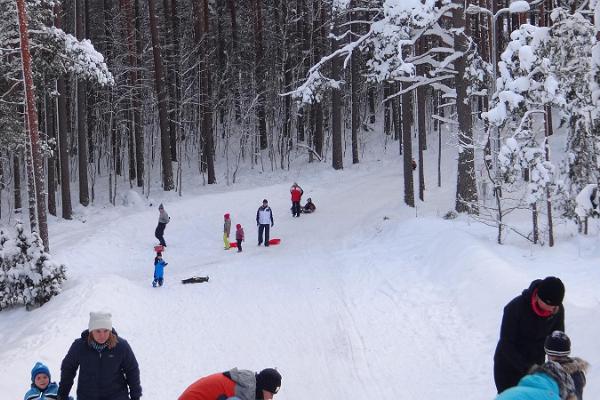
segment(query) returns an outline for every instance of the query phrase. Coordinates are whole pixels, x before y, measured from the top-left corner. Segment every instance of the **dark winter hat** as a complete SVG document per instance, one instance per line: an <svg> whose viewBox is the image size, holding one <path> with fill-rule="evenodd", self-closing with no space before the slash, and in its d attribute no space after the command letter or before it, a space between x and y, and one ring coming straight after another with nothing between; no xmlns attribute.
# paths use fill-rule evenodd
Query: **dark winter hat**
<svg viewBox="0 0 600 400"><path fill-rule="evenodd" d="M535 365L530 371L529 374L543 373L549 376L558 384L559 390L559 395L561 400L568 400L576 394L575 387L572 377L561 367L559 363L553 361L549 361L539 366Z"/></svg>
<svg viewBox="0 0 600 400"><path fill-rule="evenodd" d="M164 207L162 203L161 202L158 208L160 210L164 209Z"/></svg>
<svg viewBox="0 0 600 400"><path fill-rule="evenodd" d="M545 303L552 306L556 306L561 305L564 297L565 292L565 288L561 280L556 277L551 276L547 277L539 284L537 293L539 298Z"/></svg>
<svg viewBox="0 0 600 400"><path fill-rule="evenodd" d="M36 376L40 374L44 374L48 376L49 380L51 377L50 372L48 367L42 363L40 362L36 362L31 372L31 379L32 383L34 381Z"/></svg>
<svg viewBox="0 0 600 400"><path fill-rule="evenodd" d="M551 334L546 337L544 345L544 349L547 355L556 356L560 357L569 355L571 350L571 343L569 338L564 332L560 331L555 331Z"/></svg>
<svg viewBox="0 0 600 400"><path fill-rule="evenodd" d="M263 204L268 203L268 200L267 199L263 199Z"/></svg>
<svg viewBox="0 0 600 400"><path fill-rule="evenodd" d="M266 368L256 375L256 387L258 391L265 390L271 393L276 394L281 386L281 381L282 377L278 371L272 368Z"/></svg>

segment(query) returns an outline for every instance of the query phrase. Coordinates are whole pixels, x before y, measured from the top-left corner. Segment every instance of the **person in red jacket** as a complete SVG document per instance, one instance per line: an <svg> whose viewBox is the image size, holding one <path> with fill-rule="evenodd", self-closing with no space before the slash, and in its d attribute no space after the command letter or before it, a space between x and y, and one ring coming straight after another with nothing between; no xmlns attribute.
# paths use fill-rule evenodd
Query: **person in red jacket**
<svg viewBox="0 0 600 400"><path fill-rule="evenodd" d="M272 368L267 368L258 373L252 371L233 368L231 370L206 376L199 379L188 387L177 400L223 400L234 397L246 400L271 400L278 391L281 385L281 376L278 371Z"/></svg>
<svg viewBox="0 0 600 400"><path fill-rule="evenodd" d="M290 189L292 205L292 215L295 217L300 217L301 209L300 203L303 192L302 188L301 188L295 181Z"/></svg>

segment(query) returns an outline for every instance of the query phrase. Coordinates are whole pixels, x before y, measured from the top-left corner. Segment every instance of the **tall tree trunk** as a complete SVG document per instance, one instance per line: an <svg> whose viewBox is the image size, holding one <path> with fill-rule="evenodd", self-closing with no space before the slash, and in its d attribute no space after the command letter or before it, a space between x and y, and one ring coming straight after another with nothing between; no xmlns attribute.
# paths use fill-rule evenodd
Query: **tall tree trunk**
<svg viewBox="0 0 600 400"><path fill-rule="evenodd" d="M174 189L173 173L171 161L170 138L168 124L168 115L167 111L168 99L163 83L163 64L160 49L160 41L158 33L157 22L154 0L148 0L149 15L151 36L153 51L155 78L154 80L158 103L160 128L161 132L161 155L162 167L163 191L169 191Z"/></svg>
<svg viewBox="0 0 600 400"><path fill-rule="evenodd" d="M176 98L176 82L177 66L174 49L174 43L178 41L178 37L174 35L174 15L171 9L171 5L170 0L163 0L163 8L166 50L164 56L165 58L166 72L165 76L166 80L166 88L168 92L168 105L167 109L168 113L171 156L171 161L177 162L177 127Z"/></svg>
<svg viewBox="0 0 600 400"><path fill-rule="evenodd" d="M12 158L13 166L13 184L14 206L14 211L18 214L22 212L22 195L21 190L22 192L21 178L19 156L19 151L15 151Z"/></svg>
<svg viewBox="0 0 600 400"><path fill-rule="evenodd" d="M411 207L415 207L414 192L413 171L412 162L413 164L412 145L412 124L413 120L412 105L412 93L408 91L402 95L402 109L401 113L402 117L402 138L403 160L404 190L404 200L407 205ZM403 90L406 90L410 84L407 82L403 82L402 85Z"/></svg>
<svg viewBox="0 0 600 400"><path fill-rule="evenodd" d="M44 192L43 165L41 150L39 144L39 139L38 118L36 106L31 64L31 56L29 50L28 27L26 10L25 9L25 0L17 0L17 5L19 24L20 43L22 62L27 116L27 124L29 131L29 137L31 149L32 165L27 166L32 170L35 187L35 193L30 193L30 197L35 198L36 210L29 209L31 213L37 211L37 226L39 234L44 246L44 251L49 251L49 244L46 209Z"/></svg>
<svg viewBox="0 0 600 400"><path fill-rule="evenodd" d="M211 100L212 96L211 90L210 67L209 56L210 52L209 39L209 11L208 0L201 0L200 9L200 18L202 38L201 53L202 60L200 64L200 84L201 86L200 103L202 123L203 150L203 154L206 161L207 175L207 180L208 184L212 184L216 183L216 178L214 164L214 137L212 121L213 119L213 108Z"/></svg>
<svg viewBox="0 0 600 400"><path fill-rule="evenodd" d="M417 118L418 140L418 169L419 191L419 200L424 201L425 182L424 173L424 157L423 152L426 146L426 123L425 119L426 107L426 89L423 84L416 89L417 101ZM419 55L425 53L424 39L422 37L417 43L417 51ZM417 67L417 75L426 78L426 73L424 64L419 64Z"/></svg>
<svg viewBox="0 0 600 400"><path fill-rule="evenodd" d="M53 143L51 148L53 153L48 157L47 166L48 192L47 196L48 212L55 217L57 215L56 204L56 145L55 147L56 140L56 136L55 115L56 117L55 103L51 96L46 95L44 103L45 107L44 117L45 117L45 129L48 141Z"/></svg>
<svg viewBox="0 0 600 400"><path fill-rule="evenodd" d="M255 47L255 73L257 96L256 114L258 125L260 149L263 150L268 147L265 106L266 94L264 62L263 37L262 4L261 0L251 0L252 7Z"/></svg>
<svg viewBox="0 0 600 400"><path fill-rule="evenodd" d="M459 127L458 138L459 142L458 169L456 199L456 211L478 214L477 199L477 190L475 176L475 168L471 110L471 102L467 90L469 83L466 78L468 53L472 51L469 47L469 26L465 24L463 8L458 8L453 11L453 22L455 30L454 37L454 48L456 53L463 53L455 62L455 68L456 104ZM458 4L463 4L463 0L453 0Z"/></svg>
<svg viewBox="0 0 600 400"><path fill-rule="evenodd" d="M140 89L143 79L142 71L135 71L134 69L136 82L133 94L133 105L136 145L136 165L137 187L144 187L145 161L145 153L144 148L145 144L144 135L144 128L141 116L142 110L142 106ZM132 31L131 40L132 42L127 45L131 46L136 45L128 50L135 53L133 60L137 68L137 62L141 59L143 50L141 40L141 14L139 0L127 0L134 1L133 12L130 16L129 29Z"/></svg>
<svg viewBox="0 0 600 400"><path fill-rule="evenodd" d="M129 98L129 105L133 119L130 124L130 135L133 139L130 144L134 151L130 151L130 167L135 159L135 167L133 171L130 171L130 177L134 175L138 187L143 187L144 171L144 151L143 128L141 124L141 118L140 111L141 105L139 101L138 84L137 60L136 53L136 34L134 8L131 0L120 0L120 7L124 11L126 24L127 46L129 69L127 77L130 88L131 94Z"/></svg>
<svg viewBox="0 0 600 400"><path fill-rule="evenodd" d="M77 149L78 156L79 186L79 202L84 206L88 206L90 202L88 175L88 141L87 122L86 97L87 87L86 80L76 80L76 109L77 131L78 144ZM75 0L76 28L76 35L78 40L82 40L85 38L84 27L84 0Z"/></svg>
<svg viewBox="0 0 600 400"><path fill-rule="evenodd" d="M340 88L332 88L331 99L331 111L332 147L332 165L335 170L343 169L342 126L342 94ZM331 69L332 79L340 81L342 74L342 59L338 56L333 59ZM332 15L333 20L334 34L337 33L337 27L339 16ZM338 43L333 37L332 42L332 53L340 47Z"/></svg>
<svg viewBox="0 0 600 400"><path fill-rule="evenodd" d="M353 164L359 163L358 144L358 139L360 127L360 90L361 86L360 77L360 60L361 58L357 48L351 55L351 132L352 150L352 156ZM350 19L351 27L351 32L358 36L359 30L356 23L359 19L358 12L352 11ZM357 7L357 0L352 0L350 4L351 9Z"/></svg>

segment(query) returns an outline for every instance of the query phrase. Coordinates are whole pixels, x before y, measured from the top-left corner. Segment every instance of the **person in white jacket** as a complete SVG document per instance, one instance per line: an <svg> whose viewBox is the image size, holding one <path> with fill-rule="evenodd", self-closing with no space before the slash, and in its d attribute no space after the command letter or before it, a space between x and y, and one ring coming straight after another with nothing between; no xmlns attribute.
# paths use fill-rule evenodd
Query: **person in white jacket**
<svg viewBox="0 0 600 400"><path fill-rule="evenodd" d="M258 228L258 245L260 246L263 242L263 231L264 233L264 244L267 248L269 245L269 235L270 227L274 226L273 214L271 209L268 205L268 200L264 199L261 207L258 208L256 216L256 220Z"/></svg>

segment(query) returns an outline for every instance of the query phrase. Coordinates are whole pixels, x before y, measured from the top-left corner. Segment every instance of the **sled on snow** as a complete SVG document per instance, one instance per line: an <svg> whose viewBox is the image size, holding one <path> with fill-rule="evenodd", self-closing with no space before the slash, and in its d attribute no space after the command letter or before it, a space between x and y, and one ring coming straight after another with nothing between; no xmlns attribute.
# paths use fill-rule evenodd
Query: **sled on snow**
<svg viewBox="0 0 600 400"><path fill-rule="evenodd" d="M207 276L203 276L205 277L193 277L181 280L183 284L198 283L208 282L209 281L209 277Z"/></svg>

